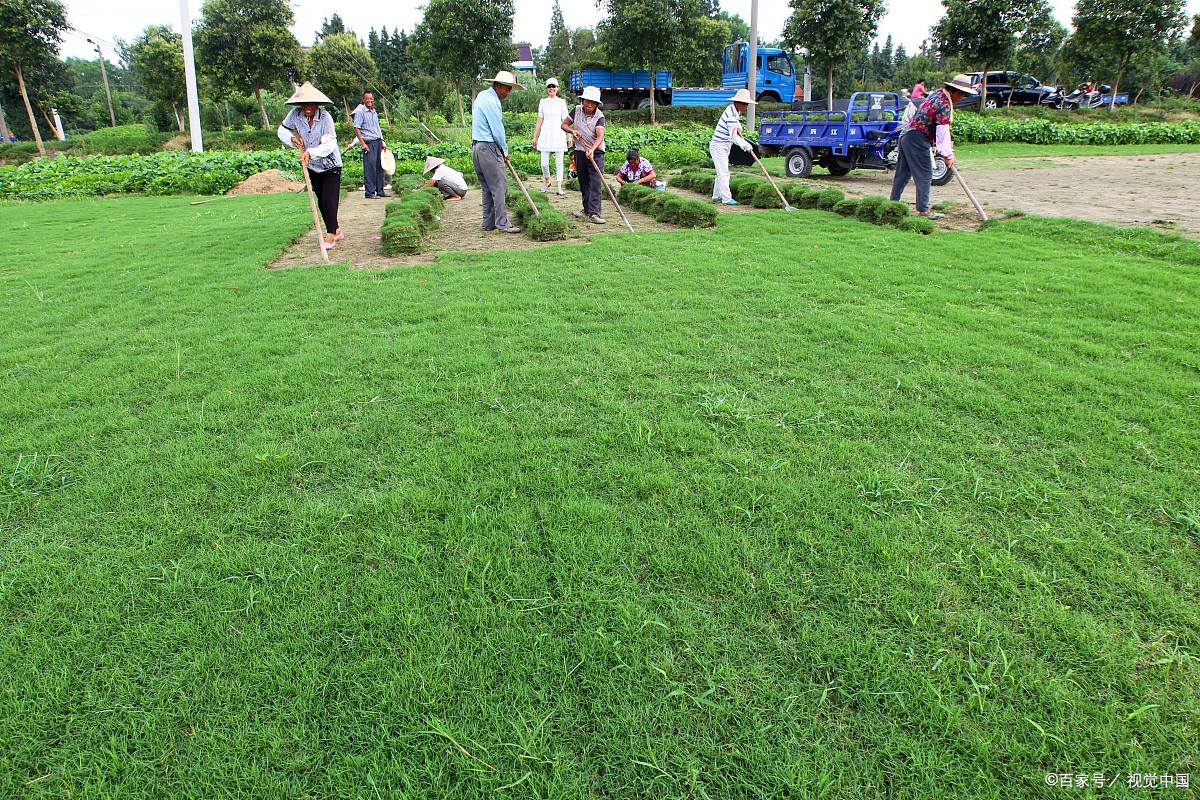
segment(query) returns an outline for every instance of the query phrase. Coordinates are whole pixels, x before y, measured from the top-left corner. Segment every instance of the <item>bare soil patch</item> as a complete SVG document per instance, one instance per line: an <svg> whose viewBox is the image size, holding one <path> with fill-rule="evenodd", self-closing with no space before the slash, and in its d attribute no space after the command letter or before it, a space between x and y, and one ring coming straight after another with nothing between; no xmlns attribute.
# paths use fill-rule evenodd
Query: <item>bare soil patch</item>
<svg viewBox="0 0 1200 800"><path fill-rule="evenodd" d="M473 187L462 201L446 201L439 229L433 234L427 252L407 257L389 257L384 255L379 237L387 200L366 200L361 192L350 193L343 198L339 211L339 223L345 237L329 253L331 262L344 264L353 269L378 269L434 263L441 254L531 250L564 242L536 242L526 235L486 232L481 229L482 203L480 191ZM552 192L548 196L552 205L567 215L571 223L564 243L585 243L595 235L629 234L607 194L602 206L605 225L597 225L571 216L582 208L582 198L578 192L567 191L563 197ZM322 265L312 229L286 250L269 268L274 269ZM636 234L682 230L622 206ZM526 188L532 193L541 191L541 181L526 181Z"/></svg>
<svg viewBox="0 0 1200 800"><path fill-rule="evenodd" d="M1200 204L1195 201L1196 186L1200 185L1200 153L1173 153L1126 156L1037 157L1026 167L995 169L964 169L964 176L989 215L1011 209L1047 216L1069 217L1116 225L1151 226L1200 239ZM876 171L855 171L844 177L823 176L805 180L809 185L840 188L850 195L889 195L892 175ZM955 180L944 186L933 188L933 202L967 203L965 196ZM903 199L915 204L915 192L910 183Z"/></svg>
<svg viewBox="0 0 1200 800"><path fill-rule="evenodd" d="M227 191L226 195L262 194L294 192L305 192L305 186L304 181L294 181L284 178L277 169L271 169L248 177L244 180Z"/></svg>

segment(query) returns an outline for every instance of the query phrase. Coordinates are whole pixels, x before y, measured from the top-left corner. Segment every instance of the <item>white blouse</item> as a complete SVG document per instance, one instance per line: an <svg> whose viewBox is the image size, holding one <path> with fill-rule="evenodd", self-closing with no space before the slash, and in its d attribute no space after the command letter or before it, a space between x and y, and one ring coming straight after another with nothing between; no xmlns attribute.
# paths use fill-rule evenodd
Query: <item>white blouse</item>
<svg viewBox="0 0 1200 800"><path fill-rule="evenodd" d="M540 151L555 152L565 152L567 148L566 133L562 131L561 124L568 115L568 108L566 102L561 98L554 98L546 97L539 102L538 115L543 121L536 148Z"/></svg>

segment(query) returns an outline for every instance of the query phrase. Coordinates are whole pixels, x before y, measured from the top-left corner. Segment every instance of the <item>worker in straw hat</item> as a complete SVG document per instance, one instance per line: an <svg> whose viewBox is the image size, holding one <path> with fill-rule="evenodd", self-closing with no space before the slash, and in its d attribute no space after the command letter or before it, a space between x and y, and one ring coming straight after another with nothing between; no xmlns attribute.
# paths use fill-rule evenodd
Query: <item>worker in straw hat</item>
<svg viewBox="0 0 1200 800"><path fill-rule="evenodd" d="M960 74L920 100L918 108L907 123L899 141L897 165L890 200L895 201L900 199L909 180L913 180L916 192L916 211L920 215L938 219L943 215L929 213L933 163L930 148L934 147L945 160L948 168L953 170L955 163L950 128L955 104L965 98L979 94L967 75Z"/></svg>
<svg viewBox="0 0 1200 800"><path fill-rule="evenodd" d="M582 212L576 212L575 216L585 218L593 224L602 225L606 223L601 214L601 209L605 147L604 142L605 117L600 109L602 105L600 91L596 86L587 86L583 91L580 104L561 122L561 128L564 132L573 134L575 138L575 163L583 205Z"/></svg>
<svg viewBox="0 0 1200 800"><path fill-rule="evenodd" d="M301 163L308 173L319 210L326 228L324 248L328 250L338 241L344 238L338 224L338 213L341 177L343 165L331 114L318 106L334 104L329 98L306 80L286 102L292 107L277 130L278 137L287 146L301 149Z"/></svg>
<svg viewBox="0 0 1200 800"><path fill-rule="evenodd" d="M441 191L444 199L453 200L462 200L468 190L467 184L463 174L449 167L443 159L429 156L425 160L423 173L428 173L433 170L430 180L414 191L435 186Z"/></svg>
<svg viewBox="0 0 1200 800"><path fill-rule="evenodd" d="M741 116L745 112L752 99L748 89L739 89L732 98L716 124L709 148L716 172L712 200L718 200L727 205L736 205L737 201L731 195L729 183L730 178L729 159L731 147L735 145L749 153L752 145L742 136Z"/></svg>
<svg viewBox="0 0 1200 800"><path fill-rule="evenodd" d="M514 89L523 89L511 72L500 70L491 81L491 87L479 93L472 104L472 164L480 183L482 198L482 230L487 231L497 230L508 233L519 233L520 229L509 222L505 205L508 185L509 151L505 135L502 102Z"/></svg>

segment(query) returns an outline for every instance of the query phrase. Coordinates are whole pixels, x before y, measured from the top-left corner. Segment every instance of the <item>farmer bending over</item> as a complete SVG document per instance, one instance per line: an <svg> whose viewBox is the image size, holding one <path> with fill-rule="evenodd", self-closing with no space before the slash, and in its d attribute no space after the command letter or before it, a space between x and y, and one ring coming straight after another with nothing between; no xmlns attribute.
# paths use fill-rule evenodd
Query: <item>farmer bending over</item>
<svg viewBox="0 0 1200 800"><path fill-rule="evenodd" d="M656 177L653 167L647 159L641 157L638 149L630 149L627 153L625 162L621 167L616 176L617 182L621 184L631 183L654 186Z"/></svg>
<svg viewBox="0 0 1200 800"><path fill-rule="evenodd" d="M449 167L443 159L428 156L425 162L423 173L433 172L430 180L414 191L435 186L441 191L444 200L462 200L467 193L468 188L463 174Z"/></svg>
<svg viewBox="0 0 1200 800"><path fill-rule="evenodd" d="M594 86L587 86L581 96L581 102L561 124L562 131L575 135L575 163L583 201L583 212L576 212L575 217L586 217L591 223L601 225L606 223L601 214L601 197L604 163L604 115L599 109L602 104L599 89Z"/></svg>
<svg viewBox="0 0 1200 800"><path fill-rule="evenodd" d="M910 178L915 184L917 214L933 219L942 218L943 214L930 214L930 201L933 161L930 148L934 147L945 160L948 170L955 166L950 128L955 104L965 97L979 95L978 89L972 87L968 76L960 74L939 89L927 95L906 125L906 129L899 140L898 159L891 195L891 201L899 201Z"/></svg>
<svg viewBox="0 0 1200 800"><path fill-rule="evenodd" d="M734 143L746 152L751 152L751 144L742 137L741 116L746 110L751 100L750 92L746 89L739 89L731 99L731 103L723 112L715 128L709 147L716 171L716 176L712 198L728 205L736 205L737 201L732 198L729 185L729 153Z"/></svg>
<svg viewBox="0 0 1200 800"><path fill-rule="evenodd" d="M512 225L507 216L506 205L509 159L501 103L513 89L523 89L510 71L499 71L491 81L492 87L479 93L472 105L472 163L479 180L482 194L482 231L498 230L507 233L520 233L520 228Z"/></svg>

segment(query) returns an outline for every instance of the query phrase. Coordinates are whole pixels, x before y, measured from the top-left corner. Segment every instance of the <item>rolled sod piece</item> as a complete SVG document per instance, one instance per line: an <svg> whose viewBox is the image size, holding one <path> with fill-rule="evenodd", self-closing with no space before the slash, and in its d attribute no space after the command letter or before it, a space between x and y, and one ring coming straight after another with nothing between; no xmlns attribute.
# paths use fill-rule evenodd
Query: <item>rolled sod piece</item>
<svg viewBox="0 0 1200 800"><path fill-rule="evenodd" d="M775 189L769 182L762 181L755 191L752 200L752 205L757 208L782 208L783 205L778 194Z"/></svg>
<svg viewBox="0 0 1200 800"><path fill-rule="evenodd" d="M836 203L832 209L836 213L848 217L856 216L860 203L859 199L855 198L846 198Z"/></svg>
<svg viewBox="0 0 1200 800"><path fill-rule="evenodd" d="M860 220L874 224L877 220L877 216L879 209L884 203L888 202L885 198L877 196L867 196L859 200L856 215Z"/></svg>
<svg viewBox="0 0 1200 800"><path fill-rule="evenodd" d="M845 199L844 193L837 189L826 189L818 192L816 207L826 210L833 210L838 203Z"/></svg>
<svg viewBox="0 0 1200 800"><path fill-rule="evenodd" d="M797 207L803 207L801 200L807 195L812 194L812 190L809 187L798 184L791 184L781 187L783 194L791 205Z"/></svg>
<svg viewBox="0 0 1200 800"><path fill-rule="evenodd" d="M755 193L760 185L766 182L751 177L731 177L730 184L731 195L740 203L745 204L752 204Z"/></svg>
<svg viewBox="0 0 1200 800"><path fill-rule="evenodd" d="M717 211L709 204L687 198L669 197L662 205L660 220L682 227L691 228L712 227L716 225Z"/></svg>
<svg viewBox="0 0 1200 800"><path fill-rule="evenodd" d="M898 225L902 221L909 216L909 208L906 203L898 201L888 201L881 204L877 210L876 221L881 224L892 225Z"/></svg>
<svg viewBox="0 0 1200 800"><path fill-rule="evenodd" d="M898 226L901 230L911 231L927 235L935 232L936 228L933 222L925 217L918 215L910 215L902 220Z"/></svg>
<svg viewBox="0 0 1200 800"><path fill-rule="evenodd" d="M390 220L386 221L381 231L381 238L385 254L391 256L413 254L421 252L424 248L424 239L421 227L418 219L414 217L396 215Z"/></svg>

